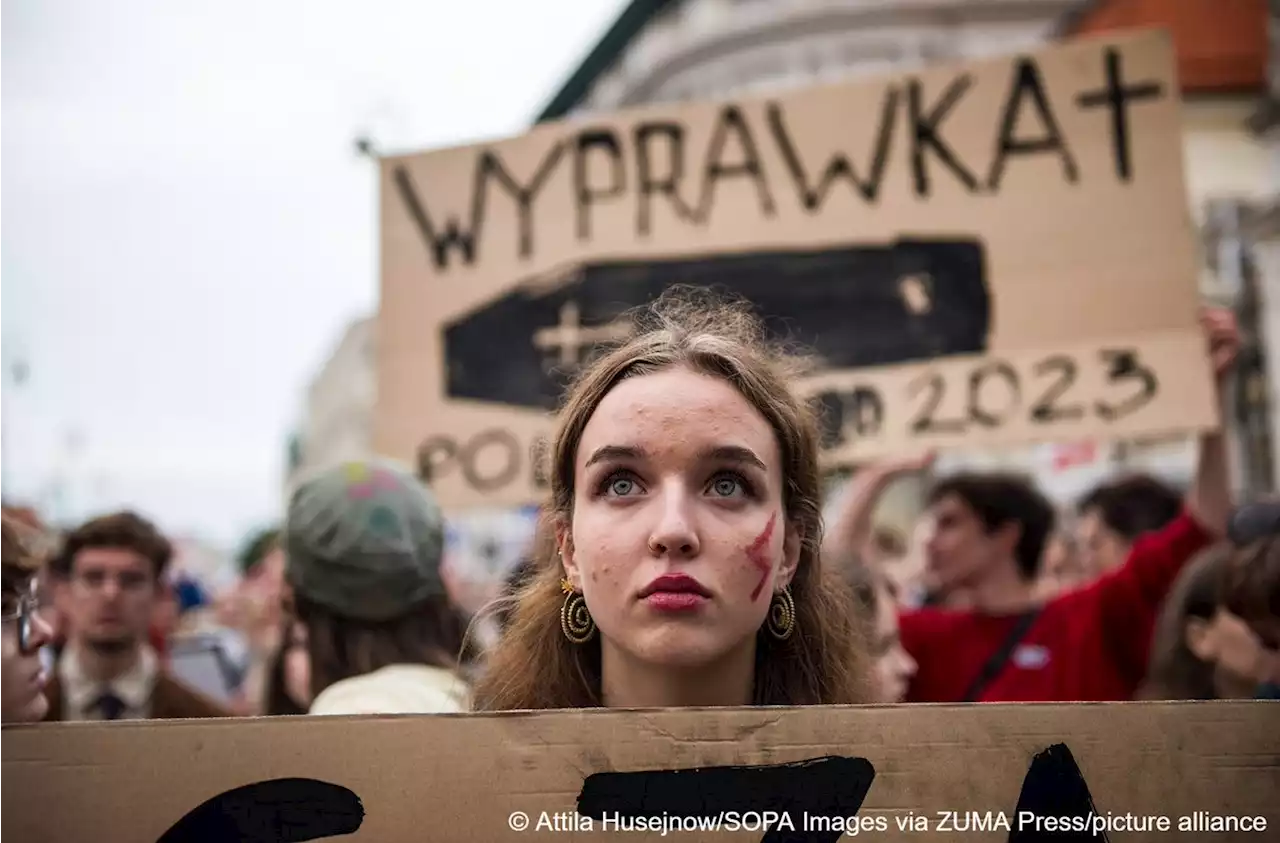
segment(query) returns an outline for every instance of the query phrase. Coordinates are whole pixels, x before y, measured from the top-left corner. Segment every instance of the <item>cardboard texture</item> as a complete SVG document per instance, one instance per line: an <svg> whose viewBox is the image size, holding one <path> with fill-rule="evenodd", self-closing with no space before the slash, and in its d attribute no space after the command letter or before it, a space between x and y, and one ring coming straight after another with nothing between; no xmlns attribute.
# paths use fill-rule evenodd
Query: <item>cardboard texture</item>
<svg viewBox="0 0 1280 843"><path fill-rule="evenodd" d="M1124 843L1165 840L1185 824L1177 839L1190 841L1275 840L1280 819L1280 705L1263 702L841 707L630 712L593 711L360 718L334 717L6 727L3 733L3 837L22 842L271 841L318 839L342 829L352 842L620 840L609 816L686 818L698 813L721 819L721 831L669 832L666 840L836 840L816 816L859 817L859 838L889 841L972 840L1108 839ZM1110 832L1066 838L1036 837L1030 816L1089 817L1112 823ZM767 839L750 813L787 814L796 833ZM1169 817L1171 832L1128 831L1123 817ZM1227 818L1254 831L1211 832L1215 818ZM660 830L625 834L627 841L663 840ZM516 811L528 816L529 829L515 832L510 824ZM709 769L765 765L765 770ZM196 810L211 799L218 810Z"/></svg>
<svg viewBox="0 0 1280 843"><path fill-rule="evenodd" d="M448 508L535 503L544 489L532 457L564 383L598 344L626 335L625 309L648 302L671 283L713 284L754 301L778 335L816 350L823 372L801 386L825 407L825 460L834 467L882 454L927 448L1188 432L1217 425L1209 367L1196 321L1197 263L1184 186L1180 113L1172 45L1166 34L1154 32L1057 45L1036 53L758 99L643 109L540 126L515 139L382 160L381 174L382 276L375 445L381 452L428 468L434 488Z"/></svg>

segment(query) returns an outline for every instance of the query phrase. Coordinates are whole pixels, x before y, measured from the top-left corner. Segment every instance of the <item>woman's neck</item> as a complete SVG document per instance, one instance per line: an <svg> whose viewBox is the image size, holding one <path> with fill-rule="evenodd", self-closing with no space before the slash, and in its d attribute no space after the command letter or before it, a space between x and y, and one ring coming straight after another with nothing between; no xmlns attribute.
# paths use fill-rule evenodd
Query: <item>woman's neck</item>
<svg viewBox="0 0 1280 843"><path fill-rule="evenodd" d="M684 667L674 667L643 662L605 641L601 642L601 678L603 705L612 708L655 708L745 706L752 704L754 684L755 640L753 639L713 663Z"/></svg>

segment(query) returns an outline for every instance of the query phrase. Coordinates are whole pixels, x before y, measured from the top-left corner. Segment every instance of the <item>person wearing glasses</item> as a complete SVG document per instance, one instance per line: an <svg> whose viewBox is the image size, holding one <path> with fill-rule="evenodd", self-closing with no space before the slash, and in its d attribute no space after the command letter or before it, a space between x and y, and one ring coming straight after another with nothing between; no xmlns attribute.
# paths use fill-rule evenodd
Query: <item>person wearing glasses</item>
<svg viewBox="0 0 1280 843"><path fill-rule="evenodd" d="M121 512L90 520L68 534L59 553L51 560L55 602L66 624L67 641L46 690L50 705L44 720L176 719L227 716L227 712L170 676L148 640L149 626L160 594L162 579L173 555L172 546L151 522L131 512Z"/></svg>
<svg viewBox="0 0 1280 843"><path fill-rule="evenodd" d="M41 661L40 650L52 638L52 630L37 612L39 607L36 575L42 561L35 544L38 537L33 529L5 512L0 523L2 531L2 555L3 635L0 694L0 723L40 721L49 709L45 689L48 678Z"/></svg>

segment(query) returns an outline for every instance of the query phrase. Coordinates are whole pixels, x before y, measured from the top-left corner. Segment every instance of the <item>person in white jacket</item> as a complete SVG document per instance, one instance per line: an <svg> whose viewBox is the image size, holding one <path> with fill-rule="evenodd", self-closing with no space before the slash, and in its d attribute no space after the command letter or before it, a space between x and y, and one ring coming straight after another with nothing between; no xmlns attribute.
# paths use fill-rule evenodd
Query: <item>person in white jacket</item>
<svg viewBox="0 0 1280 843"><path fill-rule="evenodd" d="M369 461L348 463L325 471L302 483L291 497L284 530L287 580L292 591L293 612L306 630L313 698L309 714L353 714L458 712L469 710L469 688L459 672L467 621L450 600L440 573L443 550L443 517L432 495L410 472L393 462Z"/></svg>

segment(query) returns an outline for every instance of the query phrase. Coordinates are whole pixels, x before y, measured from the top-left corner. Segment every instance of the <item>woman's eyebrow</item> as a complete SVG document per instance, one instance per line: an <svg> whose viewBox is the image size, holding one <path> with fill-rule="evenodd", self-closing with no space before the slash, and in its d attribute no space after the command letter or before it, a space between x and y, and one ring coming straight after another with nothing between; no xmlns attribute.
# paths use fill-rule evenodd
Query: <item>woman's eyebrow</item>
<svg viewBox="0 0 1280 843"><path fill-rule="evenodd" d="M615 445L606 445L596 450L586 462L584 467L589 467L596 463L608 460L621 459L644 460L647 455L644 450L636 447Z"/></svg>
<svg viewBox="0 0 1280 843"><path fill-rule="evenodd" d="M700 461L716 461L720 460L751 465L767 473L767 468L764 463L753 451L748 448L740 446L722 445L706 449L699 454Z"/></svg>

